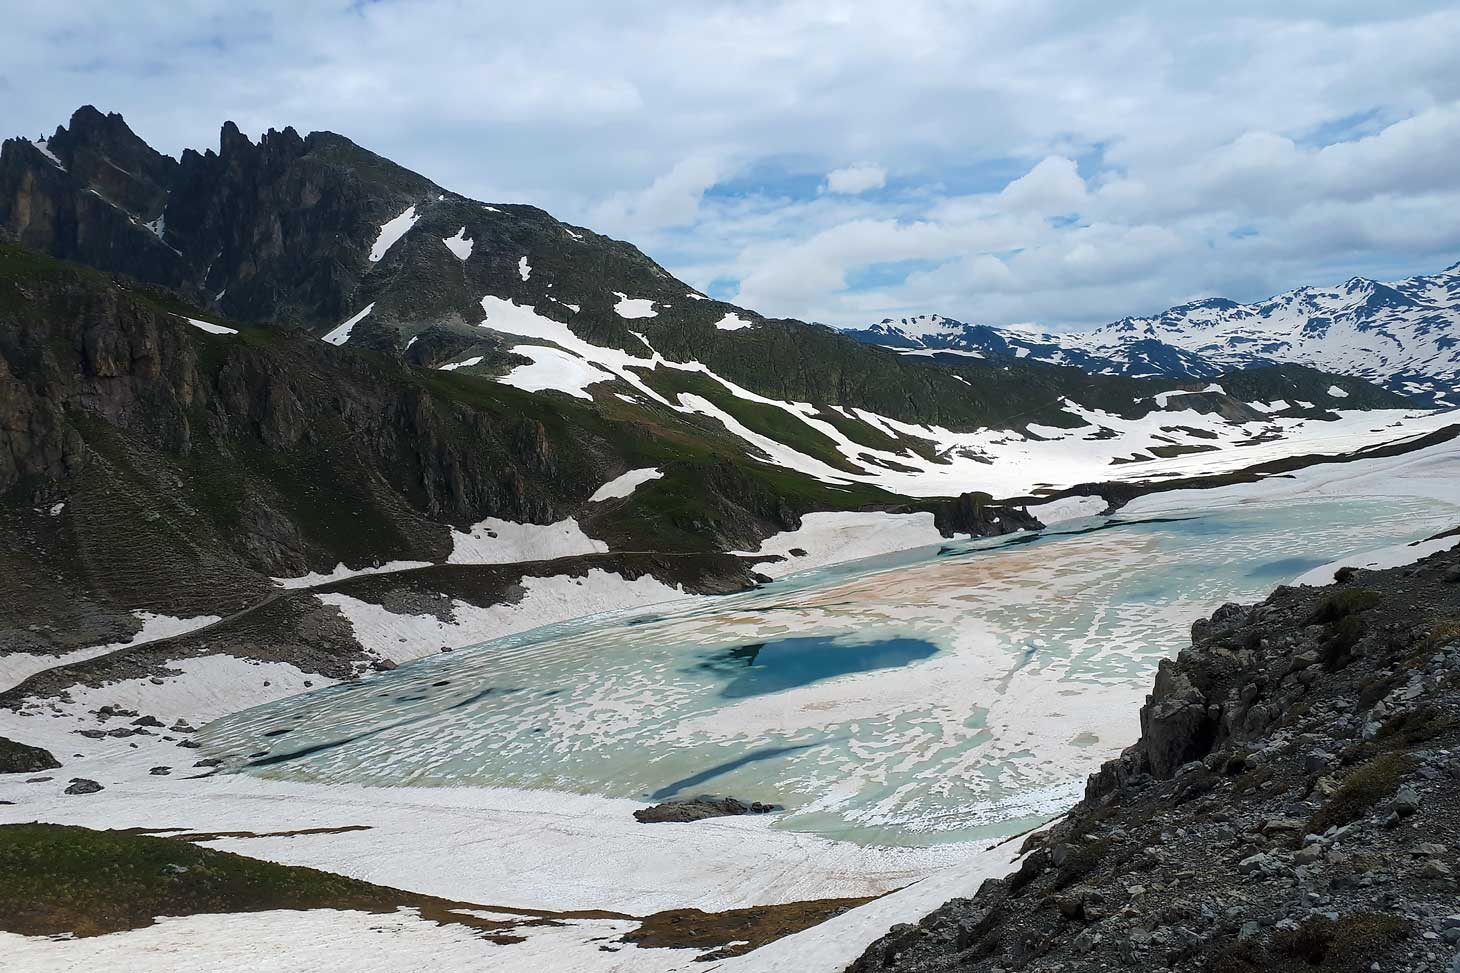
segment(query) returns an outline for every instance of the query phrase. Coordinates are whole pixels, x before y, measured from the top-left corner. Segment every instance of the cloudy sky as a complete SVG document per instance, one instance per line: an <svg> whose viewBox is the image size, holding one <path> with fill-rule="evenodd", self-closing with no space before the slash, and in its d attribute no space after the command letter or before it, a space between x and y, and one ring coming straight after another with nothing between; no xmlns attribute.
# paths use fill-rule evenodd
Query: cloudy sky
<svg viewBox="0 0 1460 973"><path fill-rule="evenodd" d="M163 152L215 145L224 118L254 135L271 126L335 130L456 190L485 200L533 202L561 217L634 242L696 287L767 313L850 325L929 310L983 323L1093 324L1212 294L1250 300L1301 284L1434 271L1460 260L1460 9L1450 2L1085 2L1081 0L901 0L897 3L615 0L515 3L412 0L205 3L200 0L0 0L0 122L6 135L47 133L85 101L119 113Z"/></svg>

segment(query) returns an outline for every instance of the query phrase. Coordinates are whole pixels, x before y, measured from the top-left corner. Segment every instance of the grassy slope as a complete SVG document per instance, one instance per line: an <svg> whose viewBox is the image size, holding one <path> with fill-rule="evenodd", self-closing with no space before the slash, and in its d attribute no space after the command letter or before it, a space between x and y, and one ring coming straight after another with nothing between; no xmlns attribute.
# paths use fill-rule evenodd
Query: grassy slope
<svg viewBox="0 0 1460 973"><path fill-rule="evenodd" d="M96 935L150 925L160 916L329 908L389 912L401 906L433 908L433 917L446 918L442 901L308 868L280 865L170 839L117 831L98 831L77 827L41 824L0 825L0 930L27 935Z"/></svg>

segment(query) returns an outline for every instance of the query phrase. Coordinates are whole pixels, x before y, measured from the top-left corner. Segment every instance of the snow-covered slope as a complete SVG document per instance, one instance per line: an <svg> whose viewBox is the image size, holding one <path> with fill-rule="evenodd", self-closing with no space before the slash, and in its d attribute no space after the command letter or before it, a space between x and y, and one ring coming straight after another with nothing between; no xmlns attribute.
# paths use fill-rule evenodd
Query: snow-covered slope
<svg viewBox="0 0 1460 973"><path fill-rule="evenodd" d="M1249 305L1215 297L1175 307L1150 317L1128 317L1086 332L1052 333L1023 327L999 328L964 324L935 314L885 321L851 334L863 341L906 350L943 350L1072 365L1097 373L1205 378L1232 367L1288 362L1367 379L1393 390L1440 406L1460 404L1460 266L1459 262L1439 273L1386 283L1357 277L1334 287L1304 287Z"/></svg>

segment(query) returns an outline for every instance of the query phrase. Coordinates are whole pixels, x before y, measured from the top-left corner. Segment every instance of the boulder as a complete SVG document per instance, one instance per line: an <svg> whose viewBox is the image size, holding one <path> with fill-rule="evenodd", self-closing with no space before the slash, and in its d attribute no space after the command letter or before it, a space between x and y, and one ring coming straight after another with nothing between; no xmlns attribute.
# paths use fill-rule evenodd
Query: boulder
<svg viewBox="0 0 1460 973"><path fill-rule="evenodd" d="M706 796L685 800L673 800L634 811L634 818L641 823L676 822L680 823L691 822L713 817L768 813L778 808L776 806L753 801L747 802L731 797L718 798Z"/></svg>
<svg viewBox="0 0 1460 973"><path fill-rule="evenodd" d="M43 749L0 737L0 774L15 773L29 773L56 768L62 766L51 753Z"/></svg>

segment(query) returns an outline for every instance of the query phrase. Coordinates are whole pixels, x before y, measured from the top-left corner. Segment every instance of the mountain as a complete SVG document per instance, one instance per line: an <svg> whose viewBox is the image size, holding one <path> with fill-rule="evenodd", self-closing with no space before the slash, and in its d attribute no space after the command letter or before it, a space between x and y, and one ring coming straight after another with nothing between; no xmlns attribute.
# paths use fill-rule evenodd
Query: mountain
<svg viewBox="0 0 1460 973"><path fill-rule="evenodd" d="M1048 333L1030 329L969 325L936 314L889 320L847 333L862 341L899 349L932 349L963 352L989 358L1014 358L1070 365L1107 374L1203 378L1231 368L1288 363L1364 378L1397 392L1440 406L1460 404L1460 266L1460 262L1439 273L1386 283L1356 277L1335 288L1304 287L1247 306L1218 297L1178 306L1151 317L1129 317L1086 332Z"/></svg>
<svg viewBox="0 0 1460 973"><path fill-rule="evenodd" d="M460 713L494 732L502 747L557 745L537 732L575 724L610 741L628 696L656 707L692 674L678 648L650 662L670 682L631 681L623 693L592 677L568 692L539 680L542 627L581 619L571 652L596 671L607 658L602 613L618 613L639 656L676 598L743 590L812 567L924 545L946 564L940 536L1008 534L1106 510L1139 493L1253 481L1319 463L1411 451L1460 433L1455 418L1364 380L1293 363L1216 365L1208 372L1144 377L1037 356L929 347L934 335L963 334L957 322L919 318L899 349L709 299L632 247L529 206L469 200L329 132L270 131L255 141L225 123L217 149L170 158L151 149L120 117L85 108L49 137L0 145L0 577L0 765L6 814L30 821L82 812L94 824L135 830L166 823L174 840L328 841L328 855L376 861L460 851L464 874L492 874L502 843L577 816L597 828L542 848L594 897L612 883L581 878L580 862L622 859L624 876L673 858L755 893L754 873L807 859L797 836L783 858L747 857L743 841L686 844L550 794L542 806L478 807L481 791L435 787L451 806L382 800L385 788L326 789L329 814L263 769L288 759L335 759L430 731L415 706L527 705L532 724L510 732L485 707ZM85 904L166 887L170 900L133 911L145 922L192 894L161 846L128 831L120 845L50 831L8 838L72 851L67 869L20 867L11 900L57 906L24 882L88 869L109 854L137 855L138 866ZM332 694L361 679L379 711L359 722L323 705L302 723L264 731L265 749L224 749L204 726L316 689ZM815 602L772 588L765 603L730 602L707 662L742 669L762 648L760 631L798 643L782 620L823 614ZM1275 648L1245 630L1236 657L1284 694L1308 684L1276 657L1315 626L1286 623ZM710 767L666 767L671 788L715 786L720 773L783 748L711 755ZM756 919L777 936L841 910L852 900L832 900ZM716 919L725 949L761 940L739 908ZM675 909L661 923L707 947L705 913ZM435 673L417 695L383 671L414 662ZM1233 681L1202 702L1240 697L1243 712L1267 712ZM644 916L585 899L573 916ZM408 893L372 885L376 903L393 910ZM582 944L595 957L611 947L596 924ZM475 657L435 657L516 634ZM245 755L261 773L231 774L222 761ZM1361 671L1374 680L1385 663L1378 644ZM202 863L237 872L253 866L212 858ZM1032 597L1059 602L1057 589L1039 583ZM488 843L459 842L465 822ZM516 677L502 661L532 655ZM541 886L536 865L516 873Z"/></svg>
<svg viewBox="0 0 1460 973"><path fill-rule="evenodd" d="M35 578L9 607L16 630L45 645L89 634L30 628L59 613L129 620L131 611L236 609L275 589L274 580L396 563L441 564L493 531L489 523L571 526L576 555L594 550L708 553L747 548L813 510L930 510L946 532L1002 532L1035 522L994 500L1049 496L1083 483L1181 480L1306 454L1342 452L1413 436L1444 425L1405 398L1362 381L1292 365L1214 370L1198 377L1137 378L1008 354L995 359L876 347L822 327L706 299L635 248L524 205L472 201L329 132L269 131L255 143L227 122L216 150L170 158L151 149L119 116L84 107L46 140L7 139L0 154L0 301L0 557L11 576ZM955 321L903 322L924 338L965 333ZM600 489L631 473L637 485L598 499Z"/></svg>

